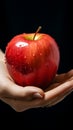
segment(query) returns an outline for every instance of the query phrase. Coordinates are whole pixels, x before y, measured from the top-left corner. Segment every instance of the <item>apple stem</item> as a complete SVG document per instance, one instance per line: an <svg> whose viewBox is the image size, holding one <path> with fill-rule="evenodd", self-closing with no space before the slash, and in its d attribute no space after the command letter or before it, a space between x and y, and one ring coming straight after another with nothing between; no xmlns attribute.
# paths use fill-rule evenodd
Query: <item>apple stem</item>
<svg viewBox="0 0 73 130"><path fill-rule="evenodd" d="M36 34L41 30L42 26L39 26L34 35L33 40L35 40Z"/></svg>

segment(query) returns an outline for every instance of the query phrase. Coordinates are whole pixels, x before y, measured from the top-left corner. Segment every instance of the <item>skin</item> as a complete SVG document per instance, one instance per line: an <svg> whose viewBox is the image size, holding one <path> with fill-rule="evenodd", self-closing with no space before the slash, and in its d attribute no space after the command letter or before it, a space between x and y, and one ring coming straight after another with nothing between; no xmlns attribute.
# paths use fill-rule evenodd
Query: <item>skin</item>
<svg viewBox="0 0 73 130"><path fill-rule="evenodd" d="M22 87L14 83L14 82L10 76L7 70L4 57L4 53L0 50L0 100L1 100L7 104L13 109L18 112L21 112L32 108L45 107L50 107L54 105L55 105L61 101L68 95L73 91L73 70L70 70L69 72L62 74L57 75L59 74L56 75L56 76L49 87L44 91L41 89L37 87L33 86L28 86Z"/></svg>

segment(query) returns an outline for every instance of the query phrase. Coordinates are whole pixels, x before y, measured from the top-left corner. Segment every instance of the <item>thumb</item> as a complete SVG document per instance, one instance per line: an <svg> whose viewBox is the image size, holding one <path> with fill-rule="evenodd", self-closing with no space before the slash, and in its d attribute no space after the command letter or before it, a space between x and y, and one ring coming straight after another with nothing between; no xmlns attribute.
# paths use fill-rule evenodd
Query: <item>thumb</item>
<svg viewBox="0 0 73 130"><path fill-rule="evenodd" d="M9 84L5 92L5 97L13 98L18 99L19 99L23 100L21 99L25 100L23 99L31 100L33 98L43 98L44 96L44 91L41 89L37 87L33 86L27 86L23 87L18 85L14 83L10 84Z"/></svg>

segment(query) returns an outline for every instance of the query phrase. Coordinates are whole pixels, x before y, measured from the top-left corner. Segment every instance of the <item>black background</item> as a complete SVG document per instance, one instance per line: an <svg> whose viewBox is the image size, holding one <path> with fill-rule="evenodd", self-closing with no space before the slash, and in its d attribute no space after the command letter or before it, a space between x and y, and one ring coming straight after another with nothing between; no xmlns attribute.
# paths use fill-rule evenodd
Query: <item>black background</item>
<svg viewBox="0 0 73 130"><path fill-rule="evenodd" d="M44 0L40 1L36 0L32 1L33 0L28 1L22 0L4 0L0 1L0 49L1 47L4 52L7 44L12 37L18 34L26 32L27 33L31 32L35 32L39 25L43 26L42 27L41 33L42 32L49 34L54 37L58 44L60 51L60 63L58 73L61 73L69 71L73 66L73 47L71 30L72 26L71 21L72 21L71 2L70 0ZM44 130L49 129L51 130L59 128L66 129L64 128L69 127L69 130L73 127L71 123L71 119L73 116L73 105L72 107L73 101L73 95L71 94L64 99L64 100L53 107L51 108L44 108L27 110L27 111L21 113L17 113L13 110L6 104L5 104L2 102L0 102L0 111L5 113L9 112L11 113L12 112L16 115L13 117L17 120L18 117L20 123L21 120L22 122L21 126L23 126L23 128L27 127L28 130L29 126L28 128L29 125L31 129L41 129L43 128ZM28 122L28 124L26 127L26 122Z"/></svg>

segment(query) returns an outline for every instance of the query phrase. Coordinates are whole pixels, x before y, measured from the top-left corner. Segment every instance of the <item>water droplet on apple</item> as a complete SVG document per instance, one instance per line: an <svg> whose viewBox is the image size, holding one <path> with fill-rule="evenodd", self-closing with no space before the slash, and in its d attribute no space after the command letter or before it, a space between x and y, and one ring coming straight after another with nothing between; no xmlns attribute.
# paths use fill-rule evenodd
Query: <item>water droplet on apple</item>
<svg viewBox="0 0 73 130"><path fill-rule="evenodd" d="M40 56L42 56L42 53L40 53Z"/></svg>
<svg viewBox="0 0 73 130"><path fill-rule="evenodd" d="M26 56L24 56L24 59L26 59Z"/></svg>
<svg viewBox="0 0 73 130"><path fill-rule="evenodd" d="M33 54L33 57L35 57L35 54Z"/></svg>

